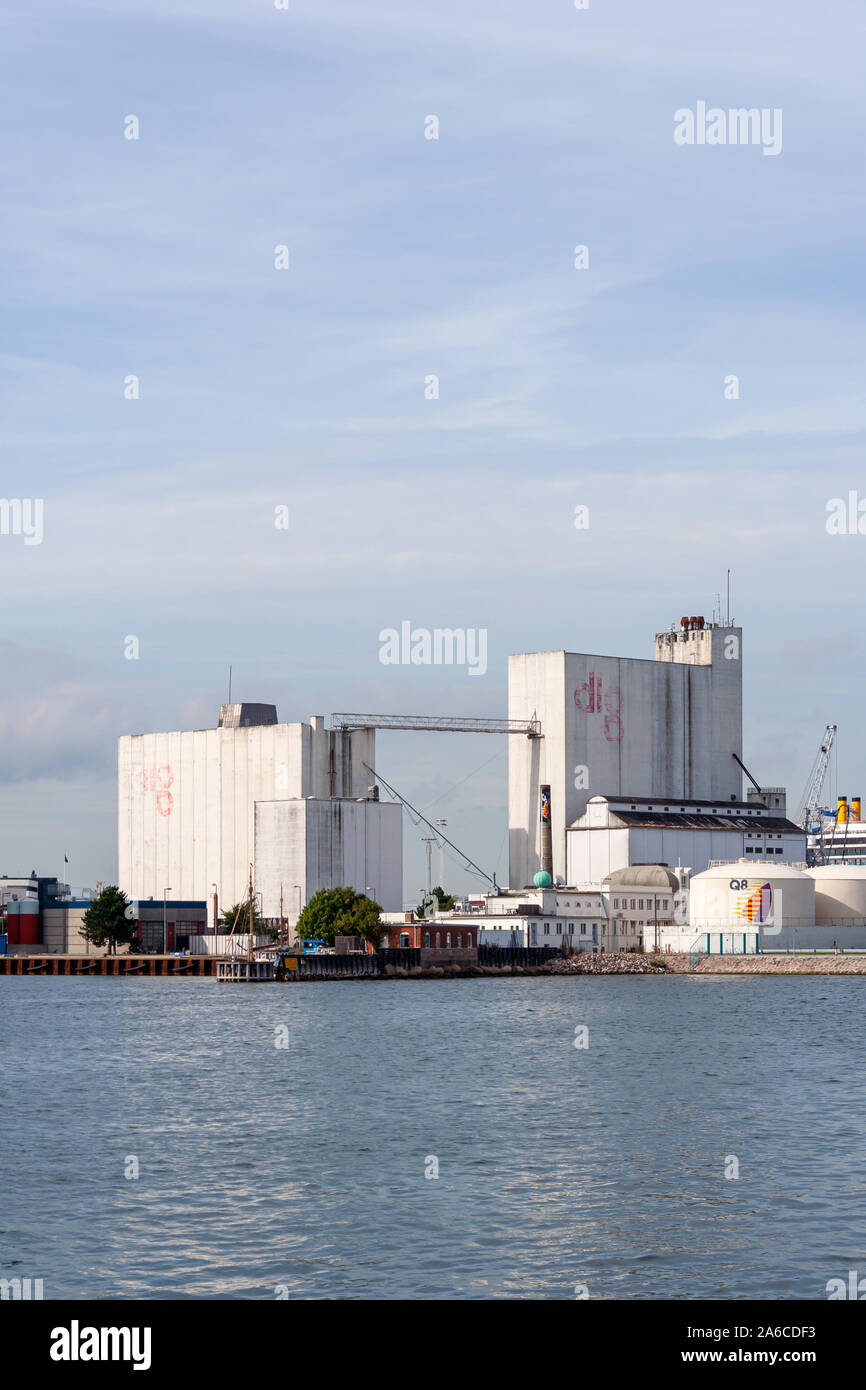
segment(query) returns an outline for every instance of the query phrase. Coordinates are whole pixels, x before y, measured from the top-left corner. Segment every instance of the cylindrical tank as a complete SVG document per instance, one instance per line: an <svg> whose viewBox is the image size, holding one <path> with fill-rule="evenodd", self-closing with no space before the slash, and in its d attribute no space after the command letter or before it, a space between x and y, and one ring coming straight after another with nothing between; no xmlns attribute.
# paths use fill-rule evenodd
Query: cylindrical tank
<svg viewBox="0 0 866 1390"><path fill-rule="evenodd" d="M791 926L813 926L815 921L815 883L809 876L785 865L757 863L743 859L732 863L714 866L690 879L690 926L699 931L755 931L765 924L777 928Z"/></svg>
<svg viewBox="0 0 866 1390"><path fill-rule="evenodd" d="M7 908L7 942L9 946L19 944L20 938L19 932L20 922L20 902L16 899L9 902Z"/></svg>
<svg viewBox="0 0 866 1390"><path fill-rule="evenodd" d="M837 796L837 824L845 824L848 819L848 812L847 797L843 796Z"/></svg>
<svg viewBox="0 0 866 1390"><path fill-rule="evenodd" d="M36 900L22 900L18 905L19 909L19 945L38 945L40 940L40 928L39 905Z"/></svg>
<svg viewBox="0 0 866 1390"><path fill-rule="evenodd" d="M829 865L811 868L807 872L815 883L815 903L816 921L818 925L841 925L866 926L866 866Z"/></svg>

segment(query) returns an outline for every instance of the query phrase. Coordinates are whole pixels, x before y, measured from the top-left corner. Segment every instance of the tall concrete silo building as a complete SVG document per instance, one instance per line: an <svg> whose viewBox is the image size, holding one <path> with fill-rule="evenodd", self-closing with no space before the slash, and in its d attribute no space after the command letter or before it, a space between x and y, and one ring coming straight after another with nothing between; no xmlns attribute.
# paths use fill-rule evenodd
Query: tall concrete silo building
<svg viewBox="0 0 866 1390"><path fill-rule="evenodd" d="M398 911L402 904L402 833L400 807L378 801L367 766L375 766L375 731L327 729L321 715L306 723L280 724L274 705L223 705L217 728L120 737L118 751L118 884L132 899L158 898L169 885L173 899L207 899L209 924L213 921L212 897L216 883L220 909L245 897L252 863L266 916L277 916L282 895L285 916L294 924L300 907L321 887L353 886L362 892L372 885L383 908ZM266 808L287 801L299 809L293 817L279 816Z"/></svg>
<svg viewBox="0 0 866 1390"><path fill-rule="evenodd" d="M654 660L555 651L510 655L508 673L508 718L540 721L540 736L509 740L509 877L512 888L529 884L538 870L550 872L554 880L566 880L566 828L585 812L588 798L594 795L728 800L742 798L742 771L734 757L742 757L742 629L688 619L677 629L656 634Z"/></svg>

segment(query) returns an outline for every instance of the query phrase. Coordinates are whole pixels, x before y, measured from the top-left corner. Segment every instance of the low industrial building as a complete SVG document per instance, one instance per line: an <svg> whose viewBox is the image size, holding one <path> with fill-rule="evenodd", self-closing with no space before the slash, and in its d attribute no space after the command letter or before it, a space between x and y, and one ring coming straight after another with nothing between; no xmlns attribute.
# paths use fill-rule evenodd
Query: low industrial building
<svg viewBox="0 0 866 1390"><path fill-rule="evenodd" d="M593 952L633 950L670 952L745 953L796 950L866 950L866 866L807 867L744 856L693 874L689 868L672 869L664 864L636 864L612 871L602 883L543 887L487 895L483 916L472 915L478 926L478 944L521 947L550 945L568 950ZM471 919L459 913L446 913L434 919L438 927L454 932Z"/></svg>
<svg viewBox="0 0 866 1390"><path fill-rule="evenodd" d="M615 871L637 864L661 864L673 869L686 864L697 874L714 862L737 860L741 858L772 859L786 865L806 861L806 833L784 815L784 789L773 789L774 799L770 806L756 795L745 801L595 795L588 800L586 812L567 829L567 882L599 882Z"/></svg>
<svg viewBox="0 0 866 1390"><path fill-rule="evenodd" d="M7 917L7 948L10 953L17 953L101 956L107 954L107 947L95 947L81 935L85 914L92 905L93 898L47 897L41 905L34 899L9 901ZM132 902L133 919L139 926L137 941L149 951L172 951L189 949L193 936L204 931L207 913L205 901L149 900Z"/></svg>
<svg viewBox="0 0 866 1390"><path fill-rule="evenodd" d="M483 915L443 914L434 920L457 930L471 920L479 925L478 944L508 947L550 946L575 952L599 952L657 949L663 931L673 922L683 879L663 866L643 865L616 871L603 883L585 883L570 887L554 886L502 891L486 897Z"/></svg>
<svg viewBox="0 0 866 1390"><path fill-rule="evenodd" d="M132 916L139 926L138 940L145 949L151 951L172 951L190 949L192 939L199 937L205 932L207 920L207 903L203 900L166 900L165 908L161 899L148 898L147 900L133 900L131 904Z"/></svg>
<svg viewBox="0 0 866 1390"><path fill-rule="evenodd" d="M478 944L479 927L477 918L472 922L448 914L423 920L411 920L408 913L404 923L387 923L382 944L392 949L451 950L475 949Z"/></svg>

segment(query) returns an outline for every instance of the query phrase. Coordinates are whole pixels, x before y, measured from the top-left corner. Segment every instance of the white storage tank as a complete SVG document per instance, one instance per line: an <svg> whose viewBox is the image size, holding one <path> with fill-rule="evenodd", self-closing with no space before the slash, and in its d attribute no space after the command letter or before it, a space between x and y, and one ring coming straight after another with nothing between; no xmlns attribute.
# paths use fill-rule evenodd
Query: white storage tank
<svg viewBox="0 0 866 1390"><path fill-rule="evenodd" d="M815 882L806 874L785 865L742 859L736 862L713 866L691 878L689 908L690 926L698 932L754 932L768 926L776 932L786 927L813 927L815 922Z"/></svg>
<svg viewBox="0 0 866 1390"><path fill-rule="evenodd" d="M815 900L816 922L820 925L838 925L866 927L866 866L848 866L840 864L810 868L806 871L815 883Z"/></svg>

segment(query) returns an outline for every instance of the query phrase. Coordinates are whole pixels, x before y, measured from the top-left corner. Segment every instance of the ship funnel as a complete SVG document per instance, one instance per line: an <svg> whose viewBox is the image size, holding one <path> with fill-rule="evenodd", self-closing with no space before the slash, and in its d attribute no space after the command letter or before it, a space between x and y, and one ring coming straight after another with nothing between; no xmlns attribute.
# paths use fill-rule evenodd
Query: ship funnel
<svg viewBox="0 0 866 1390"><path fill-rule="evenodd" d="M852 798L851 811L851 819L856 822L861 822L861 798L858 796Z"/></svg>
<svg viewBox="0 0 866 1390"><path fill-rule="evenodd" d="M848 820L848 805L846 796L837 796L837 823L841 825L846 824Z"/></svg>

